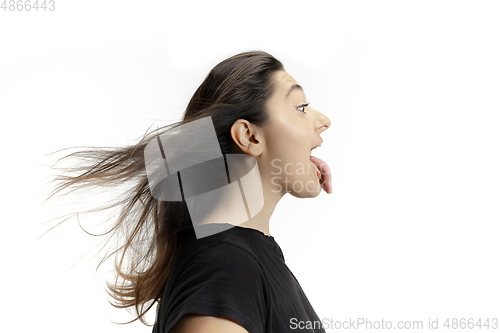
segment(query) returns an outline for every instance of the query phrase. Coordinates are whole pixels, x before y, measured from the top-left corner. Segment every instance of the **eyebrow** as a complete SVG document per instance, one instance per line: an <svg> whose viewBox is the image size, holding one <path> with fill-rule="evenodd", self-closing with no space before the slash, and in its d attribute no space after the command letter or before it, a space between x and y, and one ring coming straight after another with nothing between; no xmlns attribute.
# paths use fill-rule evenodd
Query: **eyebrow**
<svg viewBox="0 0 500 333"><path fill-rule="evenodd" d="M300 89L303 90L302 86L301 86L297 84L293 85L292 85L285 97L286 99L289 96L292 91L296 89Z"/></svg>

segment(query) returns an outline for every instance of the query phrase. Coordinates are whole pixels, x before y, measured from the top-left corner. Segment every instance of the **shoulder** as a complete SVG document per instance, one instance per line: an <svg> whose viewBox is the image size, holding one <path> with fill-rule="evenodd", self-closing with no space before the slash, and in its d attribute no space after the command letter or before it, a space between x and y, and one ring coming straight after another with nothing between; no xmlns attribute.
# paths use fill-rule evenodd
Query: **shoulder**
<svg viewBox="0 0 500 333"><path fill-rule="evenodd" d="M217 333L221 332L234 333L261 333L265 331L267 307L263 290L258 287L259 280L252 278L247 274L236 275L242 271L235 271L236 274L224 274L216 279L212 279L209 275L195 283L188 283L179 289L185 289L186 293L178 294L174 293L177 305L167 320L165 332L176 333L192 332L207 333Z"/></svg>
<svg viewBox="0 0 500 333"><path fill-rule="evenodd" d="M171 287L166 294L166 302L158 315L165 318L165 324L160 326L162 332L167 332L176 325L180 325L172 332L212 332L208 330L198 331L197 327L228 327L228 330L217 330L217 332L225 331L230 332L264 332L268 308L267 300L270 291L265 273L259 261L252 252L222 237L209 240L201 241L194 252L188 251L189 255L184 257L184 264L179 266Z"/></svg>
<svg viewBox="0 0 500 333"><path fill-rule="evenodd" d="M226 241L224 241L214 244L193 256L190 260L186 262L183 273L191 274L185 270L194 270L208 275L212 274L216 275L219 279L224 278L225 275L233 277L247 277L260 279L264 278L264 269L261 263L252 251L238 244Z"/></svg>

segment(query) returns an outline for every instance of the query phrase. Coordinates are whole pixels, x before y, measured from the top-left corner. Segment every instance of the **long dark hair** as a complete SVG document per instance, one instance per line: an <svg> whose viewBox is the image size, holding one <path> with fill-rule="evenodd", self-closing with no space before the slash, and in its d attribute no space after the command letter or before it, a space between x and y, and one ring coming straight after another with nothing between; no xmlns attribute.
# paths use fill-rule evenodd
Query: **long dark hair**
<svg viewBox="0 0 500 333"><path fill-rule="evenodd" d="M265 104L274 91L272 76L276 71L284 70L283 64L271 55L262 51L252 51L235 55L221 62L212 69L198 88L188 104L181 121L146 133L138 143L123 147L95 147L70 153L57 161L74 158L78 160L72 167L64 168L53 180L56 184L47 199L64 190L85 189L98 186L111 187L131 184L118 200L98 210L120 207L120 214L109 230L100 236L106 235L110 236L119 235L122 241L115 250L105 256L98 267L111 256L115 256L116 280L112 283L107 282L107 291L112 298L111 305L120 308L128 308L134 306L137 314L136 318L128 323L139 319L147 325L143 316L155 303L160 301L164 286L170 271L177 244L177 236L180 231L193 227L185 201L159 201L151 195L145 167L144 149L150 141L175 128L191 121L211 116L222 154L234 153L231 143L230 128L237 119L244 119L257 126L267 123L269 115L265 108Z"/></svg>

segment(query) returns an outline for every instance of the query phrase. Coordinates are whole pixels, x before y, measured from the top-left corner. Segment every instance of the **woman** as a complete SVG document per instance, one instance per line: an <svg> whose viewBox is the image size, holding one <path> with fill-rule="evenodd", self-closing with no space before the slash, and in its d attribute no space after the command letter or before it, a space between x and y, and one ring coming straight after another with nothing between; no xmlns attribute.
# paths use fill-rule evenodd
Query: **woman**
<svg viewBox="0 0 500 333"><path fill-rule="evenodd" d="M134 187L117 203L123 205L120 216L110 232L123 232L126 240L118 249L117 276L115 283L108 285L110 295L114 298L116 307L135 307L139 319L144 322L144 314L158 301L157 316L153 332L248 332L253 333L276 332L324 332L317 316L295 277L286 265L280 247L269 233L269 219L278 201L287 193L301 198L317 196L322 189L331 194L331 176L327 163L310 155L312 150L322 143L320 134L330 126L330 121L325 115L310 107L300 86L277 59L267 53L259 51L242 53L226 59L213 68L190 100L181 122L153 132L146 136L136 145L117 149L98 149L76 152L65 157L81 157L91 164L75 167L71 171L86 171L76 177L62 176L56 179L62 181L55 192L70 187L84 187L90 185L120 185L126 182L134 182ZM228 207L234 207L232 200L241 201L241 196L219 197L210 203L210 215L198 216L195 230L188 199L183 196L181 201L159 200L148 179L145 151L149 143L158 142L174 129L201 119L211 119L220 148L225 157L235 154L242 154L255 160L260 179L263 204L256 214L249 214L245 222L228 223L213 217L228 216ZM182 143L185 150L192 151L207 138L202 137ZM161 146L163 156L169 152L169 145ZM198 232L210 230L201 238ZM245 202L250 202L254 197L247 197Z"/></svg>

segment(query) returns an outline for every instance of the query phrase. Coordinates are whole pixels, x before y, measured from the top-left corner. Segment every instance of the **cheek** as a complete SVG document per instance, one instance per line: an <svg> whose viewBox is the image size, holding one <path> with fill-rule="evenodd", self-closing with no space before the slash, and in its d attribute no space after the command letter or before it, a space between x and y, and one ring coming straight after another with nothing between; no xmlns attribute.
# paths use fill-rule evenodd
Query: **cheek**
<svg viewBox="0 0 500 333"><path fill-rule="evenodd" d="M309 143L303 132L295 129L286 128L284 129L277 130L273 134L269 152L275 164L277 164L286 169L290 176L299 173L297 169L306 167L309 162Z"/></svg>
<svg viewBox="0 0 500 333"><path fill-rule="evenodd" d="M270 145L274 153L282 156L286 156L293 152L295 147L300 141L300 136L295 125L288 122L281 120L275 123L269 134L270 140Z"/></svg>
<svg viewBox="0 0 500 333"><path fill-rule="evenodd" d="M275 114L267 130L268 145L267 146L272 157L282 160L285 163L303 163L303 160L308 158L311 143L310 142L310 134L307 129L307 125L299 118L297 120L297 115L290 112L280 112L280 114Z"/></svg>

